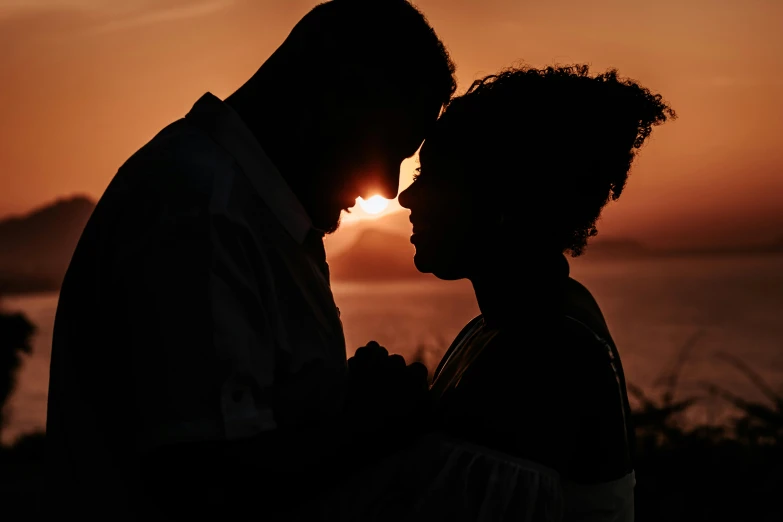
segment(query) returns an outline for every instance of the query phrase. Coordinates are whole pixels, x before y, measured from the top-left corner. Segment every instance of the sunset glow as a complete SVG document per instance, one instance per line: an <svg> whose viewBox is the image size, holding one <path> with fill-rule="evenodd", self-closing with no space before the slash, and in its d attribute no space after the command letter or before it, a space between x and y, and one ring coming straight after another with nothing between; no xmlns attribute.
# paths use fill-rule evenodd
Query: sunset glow
<svg viewBox="0 0 783 522"><path fill-rule="evenodd" d="M357 203L360 207L364 211L369 214L378 214L382 212L387 208L390 201L378 195L375 195L366 200L361 197L357 198Z"/></svg>
<svg viewBox="0 0 783 522"><path fill-rule="evenodd" d="M555 63L590 63L596 73L611 66L664 96L681 118L656 131L635 162L623 199L607 207L599 226L603 237L633 237L663 247L767 242L778 236L783 225L777 195L783 190L783 153L779 145L783 119L771 116L783 112L783 56L778 22L783 15L783 2L771 0L663 1L654 5L609 1L520 2L513 0L461 2L417 0L457 64L459 92L463 92L475 79L521 61L537 67ZM0 0L1 66L5 77L0 102L5 109L0 122L0 156L3 170L0 217L21 214L63 196L84 195L96 200L125 160L165 126L182 117L207 90L224 99L251 76L288 35L292 27L319 0L187 0ZM395 200L377 214L358 206L343 222L380 217L399 208ZM402 165L399 190L404 190L417 163L414 157Z"/></svg>
<svg viewBox="0 0 783 522"><path fill-rule="evenodd" d="M0 522L110 512L122 515L231 512L232 518L365 519L480 518L610 518L614 520L783 520L783 421L783 0L538 1L498 0L0 0L0 492ZM253 462L251 479L227 481Z"/></svg>

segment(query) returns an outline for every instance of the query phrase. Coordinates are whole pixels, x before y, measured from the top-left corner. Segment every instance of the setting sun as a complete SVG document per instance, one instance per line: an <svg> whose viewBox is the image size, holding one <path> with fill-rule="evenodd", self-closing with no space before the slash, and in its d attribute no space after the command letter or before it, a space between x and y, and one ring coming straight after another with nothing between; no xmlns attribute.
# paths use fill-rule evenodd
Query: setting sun
<svg viewBox="0 0 783 522"><path fill-rule="evenodd" d="M388 206L389 202L390 201L378 195L375 195L366 200L361 197L357 198L357 202L361 209L370 214L377 214L383 212Z"/></svg>

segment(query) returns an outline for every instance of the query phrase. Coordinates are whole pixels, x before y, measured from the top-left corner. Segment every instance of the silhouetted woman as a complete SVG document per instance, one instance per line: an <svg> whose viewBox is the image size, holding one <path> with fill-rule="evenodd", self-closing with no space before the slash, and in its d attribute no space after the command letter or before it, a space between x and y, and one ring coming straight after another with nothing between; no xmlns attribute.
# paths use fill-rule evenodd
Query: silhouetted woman
<svg viewBox="0 0 783 522"><path fill-rule="evenodd" d="M633 159L653 128L676 115L660 97L632 81L619 78L615 71L591 76L587 67L515 68L480 80L449 104L420 152L420 171L413 185L400 195L399 202L411 210L416 268L445 280L470 279L482 314L466 325L446 353L435 374L431 390L436 402L436 428L447 437L432 447L433 459L420 474L429 484L418 511L438 520L505 520L520 516L541 520L629 521L633 519L634 443L622 364L599 307L586 288L570 277L566 255L579 256L596 232L596 223L604 206L622 195Z"/></svg>

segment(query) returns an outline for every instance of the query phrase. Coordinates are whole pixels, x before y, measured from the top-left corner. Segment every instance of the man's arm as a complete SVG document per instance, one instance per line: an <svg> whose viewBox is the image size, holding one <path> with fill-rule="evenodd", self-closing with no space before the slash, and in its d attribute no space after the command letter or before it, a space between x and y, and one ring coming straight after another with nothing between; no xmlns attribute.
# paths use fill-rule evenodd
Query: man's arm
<svg viewBox="0 0 783 522"><path fill-rule="evenodd" d="M294 509L313 501L326 487L341 480L357 467L361 461L373 459L371 438L362 439L346 419L337 417L287 429L277 429L243 440L184 443L162 446L142 456L141 468L148 492L162 511L187 518L197 514L213 513L222 517L233 515L243 519L252 513L261 519L272 514Z"/></svg>
<svg viewBox="0 0 783 522"><path fill-rule="evenodd" d="M176 519L212 512L222 518L228 513L263 515L296 507L359 466L373 462L407 427L382 415L390 402L400 403L400 397L376 397L377 416L358 407L298 425L276 424L250 436L230 437L224 422L225 381L232 368L242 370L248 350L258 351L267 363L261 396L238 416L260 414L272 419L275 405L272 346L264 317L267 297L250 236L238 225L198 208L186 213L180 208L176 217L164 221L147 239L128 247L118 276L129 281L126 290L136 317L132 317L134 345L139 345L137 383L142 432L165 433L173 426L176 437L161 436L139 455L140 487L159 507ZM344 375L330 375L315 368L296 377L307 381L308 400L340 405L346 395L368 397L382 389L382 380L344 381Z"/></svg>
<svg viewBox="0 0 783 522"><path fill-rule="evenodd" d="M366 466L371 466L412 439L422 428L418 423L424 419L422 388L426 391L426 370L413 365L398 367L399 360L376 352L373 356L377 366L369 368L353 364L354 371L345 390L349 398L346 409L341 414L295 426L285 426L247 439L171 445L161 447L145 455L142 461L144 473L156 502L164 511L184 516L184 510L192 510L190 516L212 512L223 517L229 515L245 517L251 514L261 517L316 503L320 494Z"/></svg>

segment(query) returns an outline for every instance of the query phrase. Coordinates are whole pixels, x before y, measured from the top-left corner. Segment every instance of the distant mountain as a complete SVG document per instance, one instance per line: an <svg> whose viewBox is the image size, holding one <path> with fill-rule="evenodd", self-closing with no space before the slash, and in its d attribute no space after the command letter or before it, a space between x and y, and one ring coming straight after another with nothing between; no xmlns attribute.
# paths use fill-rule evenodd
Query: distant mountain
<svg viewBox="0 0 783 522"><path fill-rule="evenodd" d="M618 259L635 258L655 255L655 253L639 242L631 239L613 238L596 238L595 240L588 243L583 255L586 260L602 259Z"/></svg>
<svg viewBox="0 0 783 522"><path fill-rule="evenodd" d="M689 256L713 256L732 256L774 254L783 253L783 240L775 242L736 246L726 246L708 247L689 249L686 248L662 250L656 253L662 256L676 257Z"/></svg>
<svg viewBox="0 0 783 522"><path fill-rule="evenodd" d="M0 222L0 293L18 293L42 291L53 291L59 289L66 270L83 229L96 205L89 199L82 196L59 200L47 206L35 210L24 216L9 218Z"/></svg>
<svg viewBox="0 0 783 522"><path fill-rule="evenodd" d="M58 290L83 229L95 207L95 203L86 196L62 199L24 215L0 221L0 295ZM407 211L397 211L375 219L369 219L347 224L326 238L330 266L335 279L397 279L421 276L413 265L413 246L409 243L410 225Z"/></svg>
<svg viewBox="0 0 783 522"><path fill-rule="evenodd" d="M402 235L410 236L412 229L412 225L410 221L410 211L403 209L385 215L374 220L364 220L369 223L372 223L374 228L395 232Z"/></svg>
<svg viewBox="0 0 783 522"><path fill-rule="evenodd" d="M346 250L329 260L330 270L333 279L339 281L388 281L429 277L417 271L413 262L415 248L410 242L408 237L398 233L374 228L370 228L360 232L355 242Z"/></svg>
<svg viewBox="0 0 783 522"><path fill-rule="evenodd" d="M358 230L353 243L345 246L340 253L328 259L333 279L347 281L386 281L429 277L418 272L413 262L415 247L410 243L408 235L397 232L390 226L386 229L376 228L372 223L360 223L364 227ZM645 256L653 254L639 242L623 239L603 239L589 245L582 260L628 259Z"/></svg>
<svg viewBox="0 0 783 522"><path fill-rule="evenodd" d="M345 223L339 227L336 232L325 237L325 247L329 255L336 255L344 251L356 242L358 238L364 231L372 229L396 233L399 235L409 237L412 231L412 226L409 220L410 211L406 210L399 210L384 215L378 218L366 219Z"/></svg>
<svg viewBox="0 0 783 522"><path fill-rule="evenodd" d="M0 221L0 294L58 290L80 235L96 204L85 196L59 200L26 215ZM418 272L413 263L414 248L409 239L411 228L408 210L399 210L375 219L364 219L346 223L325 240L332 276L335 280L354 281L385 281L429 277ZM707 256L783 252L783 237L774 242L751 248L730 248L675 250L652 249L632 239L598 237L590 242L581 260L631 259L650 256Z"/></svg>

